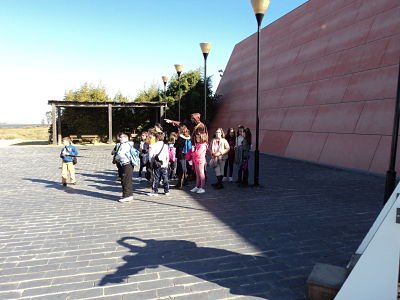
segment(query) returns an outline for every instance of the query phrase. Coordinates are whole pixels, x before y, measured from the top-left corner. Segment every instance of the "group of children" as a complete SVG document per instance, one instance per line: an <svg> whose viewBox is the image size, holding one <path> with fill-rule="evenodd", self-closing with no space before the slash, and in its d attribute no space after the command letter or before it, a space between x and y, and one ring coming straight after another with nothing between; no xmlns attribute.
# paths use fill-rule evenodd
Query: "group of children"
<svg viewBox="0 0 400 300"><path fill-rule="evenodd" d="M210 144L209 142L207 129L199 130L193 129L192 136L185 125L179 125L178 133L172 132L167 139L160 124L156 124L156 126L141 134L140 141L136 147L129 139L127 134L123 133L117 134L117 143L112 151L113 163L118 167L118 176L122 186L122 198L118 201L125 202L133 200L132 179L134 166L139 167L138 180L148 180L151 184L151 190L147 195L152 196L158 196L158 190L161 180L165 196L169 194L170 190L169 179L178 179L175 188L180 189L187 185L189 175L196 178L196 185L189 191L200 194L205 193L205 189L207 162L207 152L211 155L208 165L215 170L217 182L211 185L216 189L222 189L225 181L233 182L233 171L236 164L238 171L238 178L237 183L242 187L246 187L248 183L248 166L251 144L251 133L249 128L238 126L237 131L233 128L229 128L226 137L222 127L216 130ZM63 161L62 182L66 186L68 175L72 184L76 183L73 160L78 154L76 147L72 145L70 139L67 137L63 139L64 147L60 155Z"/></svg>

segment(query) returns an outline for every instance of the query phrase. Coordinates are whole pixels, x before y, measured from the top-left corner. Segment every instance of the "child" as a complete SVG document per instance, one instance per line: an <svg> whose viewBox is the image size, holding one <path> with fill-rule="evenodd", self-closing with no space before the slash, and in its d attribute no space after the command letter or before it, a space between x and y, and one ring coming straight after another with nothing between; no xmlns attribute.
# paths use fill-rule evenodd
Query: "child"
<svg viewBox="0 0 400 300"><path fill-rule="evenodd" d="M140 165L139 170L138 177L140 181L145 180L147 179L143 178L142 177L142 172L145 165L147 170L147 164L149 160L149 145L147 141L148 136L147 132L143 132L141 135L141 139L139 148L140 156Z"/></svg>
<svg viewBox="0 0 400 300"><path fill-rule="evenodd" d="M169 162L169 178L171 178L171 179L176 177L176 149L174 146L175 143L177 138L177 134L174 132L172 132L169 137L168 142Z"/></svg>
<svg viewBox="0 0 400 300"><path fill-rule="evenodd" d="M71 184L76 184L75 171L74 162L74 158L78 155L78 151L74 145L72 145L70 137L65 137L62 139L64 147L61 152L60 156L62 160L62 182L63 186L67 186L68 176Z"/></svg>
<svg viewBox="0 0 400 300"><path fill-rule="evenodd" d="M162 178L163 181L164 193L167 197L169 194L168 167L169 158L168 147L164 142L164 133L158 132L154 134L157 140L157 142L151 146L149 153L149 159L152 165L154 179L153 177L152 190L147 196L158 196L158 189L159 183Z"/></svg>
<svg viewBox="0 0 400 300"><path fill-rule="evenodd" d="M127 202L133 200L132 179L133 171L132 160L133 162L132 153L133 143L129 142L129 138L127 134L123 133L120 136L120 146L115 156L116 161L121 165L122 169L122 178L121 182L122 188L122 198L117 201L121 202Z"/></svg>
<svg viewBox="0 0 400 300"><path fill-rule="evenodd" d="M239 148L241 151L240 155L241 161L239 164L238 181L238 185L241 187L247 187L248 185L248 164L250 156L251 142L251 132L249 128L245 128L242 133L243 137L242 145Z"/></svg>
<svg viewBox="0 0 400 300"><path fill-rule="evenodd" d="M201 133L196 135L196 142L194 147L194 151L192 153L192 159L194 170L196 174L196 186L190 191L198 194L205 193L205 174L206 154L208 147L207 133Z"/></svg>

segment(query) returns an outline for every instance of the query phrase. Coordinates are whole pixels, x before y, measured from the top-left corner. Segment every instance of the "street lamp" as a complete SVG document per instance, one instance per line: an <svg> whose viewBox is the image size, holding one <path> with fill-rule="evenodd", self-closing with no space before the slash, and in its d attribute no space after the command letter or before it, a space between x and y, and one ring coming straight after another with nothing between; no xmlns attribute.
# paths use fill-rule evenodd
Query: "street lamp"
<svg viewBox="0 0 400 300"><path fill-rule="evenodd" d="M254 164L254 186L259 186L259 77L260 69L259 71L260 53L260 31L262 20L270 2L269 0L250 0L256 17L257 23L257 74L256 97L256 144Z"/></svg>
<svg viewBox="0 0 400 300"><path fill-rule="evenodd" d="M392 134L391 151L390 158L389 169L386 174L385 191L384 196L384 200L383 204L386 204L395 189L396 183L396 169L395 171L398 138L400 118L400 63L399 66L397 88L397 93L395 105L394 120Z"/></svg>
<svg viewBox="0 0 400 300"><path fill-rule="evenodd" d="M207 42L201 42L200 45L203 55L204 59L204 121L206 122L207 117L206 108L207 90L207 86L206 63L208 55L211 49L211 43Z"/></svg>
<svg viewBox="0 0 400 300"><path fill-rule="evenodd" d="M166 101L166 89L166 85L168 80L168 76L167 75L163 75L162 78L164 86L164 101ZM164 115L164 118L167 118L167 114L166 109L167 111L167 104L168 106L167 101L166 104Z"/></svg>
<svg viewBox="0 0 400 300"><path fill-rule="evenodd" d="M178 111L179 119L178 117L179 123L181 120L181 110L180 106L181 98L181 91L180 82L181 74L183 69L183 65L179 64L176 64L174 65L178 76L178 80L179 98L178 107L179 113Z"/></svg>

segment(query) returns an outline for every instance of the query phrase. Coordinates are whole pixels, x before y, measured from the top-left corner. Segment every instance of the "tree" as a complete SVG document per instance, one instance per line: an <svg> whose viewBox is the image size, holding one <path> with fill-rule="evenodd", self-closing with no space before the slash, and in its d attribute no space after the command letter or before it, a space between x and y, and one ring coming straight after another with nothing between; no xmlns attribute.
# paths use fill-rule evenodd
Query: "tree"
<svg viewBox="0 0 400 300"><path fill-rule="evenodd" d="M96 87L87 83L84 83L80 88L80 89L74 91L70 90L65 93L64 100L71 101L89 102L90 101L99 102L103 102L110 101L110 97L107 94L105 87L99 85Z"/></svg>

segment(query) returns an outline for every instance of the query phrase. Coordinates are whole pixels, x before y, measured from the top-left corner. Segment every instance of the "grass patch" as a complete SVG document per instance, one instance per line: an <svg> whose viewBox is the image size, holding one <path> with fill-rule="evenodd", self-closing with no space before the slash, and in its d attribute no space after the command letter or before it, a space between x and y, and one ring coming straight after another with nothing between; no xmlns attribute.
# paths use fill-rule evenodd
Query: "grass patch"
<svg viewBox="0 0 400 300"><path fill-rule="evenodd" d="M27 126L25 127L6 127L0 128L0 139L7 139L7 140L11 139L34 140L36 140L47 141L49 137L48 130L49 126Z"/></svg>

